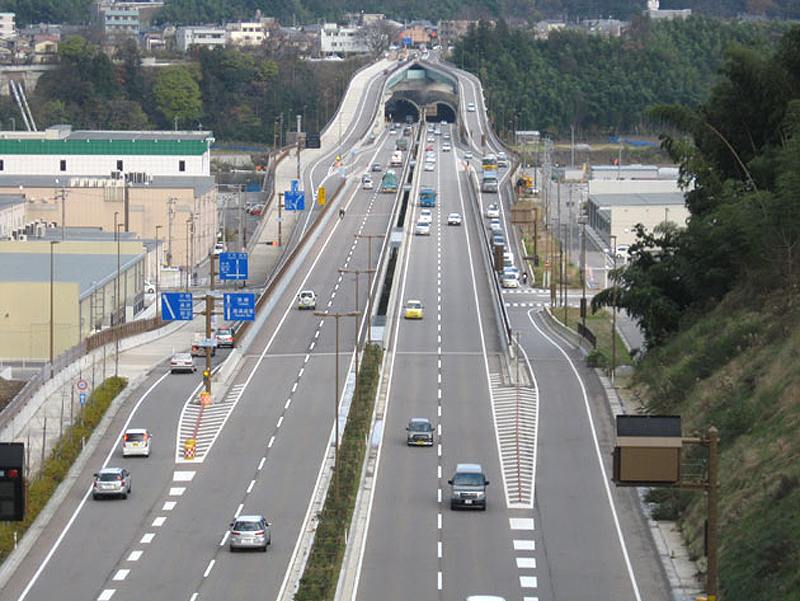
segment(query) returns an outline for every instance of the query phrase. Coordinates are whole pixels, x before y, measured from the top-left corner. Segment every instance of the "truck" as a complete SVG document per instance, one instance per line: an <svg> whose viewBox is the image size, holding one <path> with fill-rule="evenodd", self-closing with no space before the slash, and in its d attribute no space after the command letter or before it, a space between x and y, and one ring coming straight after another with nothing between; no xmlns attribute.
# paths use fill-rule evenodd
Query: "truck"
<svg viewBox="0 0 800 601"><path fill-rule="evenodd" d="M481 192L498 192L498 173L496 169L483 169L483 176L481 184Z"/></svg>
<svg viewBox="0 0 800 601"><path fill-rule="evenodd" d="M436 203L436 192L434 189L426 188L425 189L421 189L419 194L420 204L421 207L435 207Z"/></svg>
<svg viewBox="0 0 800 601"><path fill-rule="evenodd" d="M394 172L388 171L382 177L380 189L381 193L393 193L397 191L397 178Z"/></svg>
<svg viewBox="0 0 800 601"><path fill-rule="evenodd" d="M396 150L401 151L406 151L408 148L408 139L404 138L398 138L396 141Z"/></svg>
<svg viewBox="0 0 800 601"><path fill-rule="evenodd" d="M206 348L211 347L211 355L214 356L216 351L216 341L215 336L207 340L202 333L194 333L192 341L191 352L191 356L206 357Z"/></svg>
<svg viewBox="0 0 800 601"><path fill-rule="evenodd" d="M390 165L399 167L403 165L403 156L401 151L397 150L392 153L390 160Z"/></svg>

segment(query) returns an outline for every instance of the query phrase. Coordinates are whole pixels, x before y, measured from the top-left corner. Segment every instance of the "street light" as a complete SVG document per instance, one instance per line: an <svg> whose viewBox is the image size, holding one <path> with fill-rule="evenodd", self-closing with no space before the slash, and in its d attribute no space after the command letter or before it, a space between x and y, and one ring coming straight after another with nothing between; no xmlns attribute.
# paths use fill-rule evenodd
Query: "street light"
<svg viewBox="0 0 800 601"><path fill-rule="evenodd" d="M159 230L164 226L160 225L155 225L156 239L156 268L155 291L156 315L157 319L159 315L159 279L161 262L160 259L160 245Z"/></svg>
<svg viewBox="0 0 800 601"><path fill-rule="evenodd" d="M339 431L339 319L343 317L356 317L360 314L356 311L345 313L335 313L319 312L315 311L314 315L324 318L331 317L335 318L335 409L334 413L335 431L335 447L334 470L334 492L335 498L338 502L338 485Z"/></svg>
<svg viewBox="0 0 800 601"><path fill-rule="evenodd" d="M616 247L617 235L609 235L612 242L613 267L614 273L612 297L612 325L611 332L612 354L612 358L610 374L612 384L614 383L616 362L616 309L617 284L615 271L616 269Z"/></svg>
<svg viewBox="0 0 800 601"><path fill-rule="evenodd" d="M116 296L115 301L116 305L115 328L115 377L118 377L119 355L119 330L121 318L120 313L120 280L121 274L120 251L120 241L121 237L119 229L125 223L117 223L117 212L114 213L115 223L115 236L117 244L117 266L116 289Z"/></svg>
<svg viewBox="0 0 800 601"><path fill-rule="evenodd" d="M338 270L340 274L351 273L355 275L355 313L358 314L359 306L359 288L358 284L359 280L359 276L363 273L368 274L374 273L374 269L362 270L341 268ZM355 361L356 383L356 392L357 390L357 375L359 371L359 360L358 356L359 348L358 331L359 321L354 319L355 329ZM368 288L372 288L369 285Z"/></svg>
<svg viewBox="0 0 800 601"><path fill-rule="evenodd" d="M58 244L59 240L51 240L50 243L50 333L49 357L50 365L50 378L53 378L54 346L54 258L53 249L54 245Z"/></svg>
<svg viewBox="0 0 800 601"><path fill-rule="evenodd" d="M374 269L372 267L372 239L380 239L384 238L384 234L371 235L359 234L355 234L355 238L366 238L368 241L368 267L371 272L374 273ZM368 344L372 345L371 330L371 322L372 298L372 284L370 284L368 288L369 295L368 302Z"/></svg>

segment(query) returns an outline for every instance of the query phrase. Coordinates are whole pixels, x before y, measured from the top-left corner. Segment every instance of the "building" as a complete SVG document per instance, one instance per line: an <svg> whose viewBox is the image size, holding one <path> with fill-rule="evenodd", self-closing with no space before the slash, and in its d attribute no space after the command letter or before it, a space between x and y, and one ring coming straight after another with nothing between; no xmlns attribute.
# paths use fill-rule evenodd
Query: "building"
<svg viewBox="0 0 800 601"><path fill-rule="evenodd" d="M360 28L352 27L343 27L333 23L325 23L321 29L319 37L320 47L320 53L323 55L329 55L333 54L344 55L366 53L370 51L367 41Z"/></svg>
<svg viewBox="0 0 800 601"><path fill-rule="evenodd" d="M96 0L91 7L90 21L95 38L111 41L115 41L123 37L137 37L143 30L148 28L154 15L163 5L163 1L134 1Z"/></svg>
<svg viewBox="0 0 800 601"><path fill-rule="evenodd" d="M115 296L119 289L121 321L130 318L144 306L143 290L145 250L142 242L135 240L107 241L44 241L0 241L0 335L4 343L0 347L0 358L12 360L50 358L51 307L50 302L52 292L52 309L53 357L76 344L101 327L115 324Z"/></svg>
<svg viewBox="0 0 800 601"><path fill-rule="evenodd" d="M691 16L691 9L659 9L660 4L658 0L647 0L647 7L644 12L645 15L654 20L659 19L674 19L676 18L685 19Z"/></svg>
<svg viewBox="0 0 800 601"><path fill-rule="evenodd" d="M596 231L609 247L613 246L611 236L616 236L616 245L631 245L636 241L635 226L642 223L651 232L656 225L669 222L684 226L690 214L686 207L683 192L660 193L593 194L590 192L588 200L588 225Z"/></svg>
<svg viewBox="0 0 800 601"><path fill-rule="evenodd" d="M226 43L227 35L225 28L218 27L198 26L187 26L176 28L176 45L181 52L185 52L195 46L210 47L224 47Z"/></svg>
<svg viewBox="0 0 800 601"><path fill-rule="evenodd" d="M0 40L12 40L16 38L17 34L15 22L15 13L0 13Z"/></svg>
<svg viewBox="0 0 800 601"><path fill-rule="evenodd" d="M262 22L238 22L236 23L230 23L226 25L226 41L228 45L237 46L262 46L267 38Z"/></svg>
<svg viewBox="0 0 800 601"><path fill-rule="evenodd" d="M438 33L436 27L431 23L427 21L415 21L408 25L404 26L399 35L399 40L402 45L418 47L423 45L428 46L438 43Z"/></svg>
<svg viewBox="0 0 800 601"><path fill-rule="evenodd" d="M478 21L472 20L443 20L438 22L438 32L439 42L444 45L450 44L466 35L470 27L474 26L477 27Z"/></svg>
<svg viewBox="0 0 800 601"><path fill-rule="evenodd" d="M590 180L652 180L659 179L659 167L655 165L649 165L633 164L627 165L620 164L616 165L596 165L590 167Z"/></svg>
<svg viewBox="0 0 800 601"><path fill-rule="evenodd" d="M12 233L23 227L25 222L25 207L24 196L21 194L5 194L0 196L0 240L5 239L11 239L13 235Z"/></svg>

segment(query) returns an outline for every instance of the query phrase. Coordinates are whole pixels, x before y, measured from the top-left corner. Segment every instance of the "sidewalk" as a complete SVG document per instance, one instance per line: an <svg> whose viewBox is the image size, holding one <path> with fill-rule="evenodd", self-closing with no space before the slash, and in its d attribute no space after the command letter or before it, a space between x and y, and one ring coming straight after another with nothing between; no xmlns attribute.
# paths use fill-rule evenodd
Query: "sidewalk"
<svg viewBox="0 0 800 601"><path fill-rule="evenodd" d="M42 458L47 456L63 430L69 426L80 408L79 397L76 386L79 379L88 380L90 390L115 372L116 349L113 344L87 355L58 374L37 392L23 409L0 434L0 441L17 441L26 443L26 477L37 476ZM282 255L294 227L314 208L315 196L307 192L306 210L302 212L282 211L281 232L284 244L280 247L268 244L278 240L277 193L291 188L291 179L296 179L296 154L290 154L278 165L276 172L275 197L269 204L258 233L251 241L249 247L249 274L248 287L261 289L272 274ZM194 332L205 332L205 316L199 314L192 322L173 322L157 330L119 341L118 374L128 379L128 389L134 389L154 367L170 358L173 353L189 350ZM386 64L382 61L359 71L351 81L340 109L343 122L348 127L355 114L364 84L370 77L384 68ZM303 150L301 154L301 165L305 166L330 150L338 140L338 115L322 135L322 148ZM151 305L143 314L152 315L155 308Z"/></svg>

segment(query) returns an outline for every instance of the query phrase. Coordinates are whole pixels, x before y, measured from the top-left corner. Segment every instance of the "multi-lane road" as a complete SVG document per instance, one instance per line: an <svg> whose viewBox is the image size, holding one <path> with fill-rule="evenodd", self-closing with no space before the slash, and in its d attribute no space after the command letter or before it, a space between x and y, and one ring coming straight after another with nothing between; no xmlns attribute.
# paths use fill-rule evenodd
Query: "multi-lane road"
<svg viewBox="0 0 800 601"><path fill-rule="evenodd" d="M608 471L612 421L599 384L532 309L510 309L511 327L521 335L524 386L512 387L512 375L487 258L482 206L501 199L508 236L508 191L474 198L463 153L470 148L478 157L486 120L479 83L466 73L454 72L459 82L462 120L469 135L461 140L456 124L443 127L452 134L453 151L443 153L441 136L435 137L436 170L418 171L412 187L389 327L387 409L364 549L353 597L365 601L384 599L436 599L462 601L470 594L496 594L511 600L667 600L670 596L634 493L611 488ZM329 211L293 274L279 287L274 307L255 335L224 398L218 399L218 417L204 423L205 448L202 463L180 460L181 422L199 381L193 376L170 375L166 365L155 370L115 419L87 467L35 547L0 594L1 599L167 599L171 600L276 599L282 593L330 443L334 420L334 322L295 307L300 289L314 289L319 310L348 312L367 303L366 285L355 299L352 277L337 270L368 268L367 245L358 235L387 235L396 197L354 185L343 188L338 201L346 212L342 220ZM356 183L374 161L387 165L395 138L384 131L374 144L362 144L386 77L380 74L364 90L353 125L343 135L348 177ZM486 512L450 511L447 481L459 462L481 462L491 482ZM230 554L227 548L227 528L234 515L263 513L273 525L269 553ZM133 493L124 501L92 501L89 488L92 472L103 465L121 465L133 471ZM122 458L118 440L127 425L147 427L154 433L153 453L146 459ZM430 236L413 236L419 187L434 187L438 194ZM404 428L411 417L429 417L437 430L433 447L408 448ZM304 168L307 191L340 172L330 167L339 147ZM351 317L340 329L340 384L343 388L354 343ZM402 320L402 303L411 297L424 301L423 320ZM450 211L465 217L462 226L447 226ZM467 102L476 102L477 112L465 112Z"/></svg>

